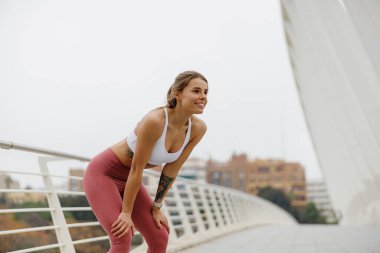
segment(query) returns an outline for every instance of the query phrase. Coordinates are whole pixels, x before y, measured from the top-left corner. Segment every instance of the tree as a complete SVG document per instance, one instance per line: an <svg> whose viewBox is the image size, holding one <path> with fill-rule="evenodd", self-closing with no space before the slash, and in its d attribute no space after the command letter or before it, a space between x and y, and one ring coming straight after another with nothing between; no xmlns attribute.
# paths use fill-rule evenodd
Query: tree
<svg viewBox="0 0 380 253"><path fill-rule="evenodd" d="M5 179L6 189L10 189L11 185L13 181L11 177L10 176L6 176Z"/></svg>
<svg viewBox="0 0 380 253"><path fill-rule="evenodd" d="M37 231L35 232L30 232L17 234L13 234L0 236L0 252L6 252L18 250L50 244L56 243L56 239L55 234L50 231ZM31 227L24 221L17 220L14 218L14 214L2 214L0 217L0 223L2 227L2 230L6 230L26 228ZM53 250L53 249L48 252L54 253L58 253L60 250Z"/></svg>
<svg viewBox="0 0 380 253"><path fill-rule="evenodd" d="M0 205L2 205L6 204L6 200L5 195L4 193L0 193Z"/></svg>
<svg viewBox="0 0 380 253"><path fill-rule="evenodd" d="M48 225L51 220L51 216L50 212L38 212L34 213L15 213L15 219L17 220L21 220L28 221L28 222L31 226ZM13 203L12 208L41 208L48 207L48 203L46 202L23 202L25 203L18 204L14 204Z"/></svg>
<svg viewBox="0 0 380 253"><path fill-rule="evenodd" d="M258 193L257 195L268 200L281 207L289 212L291 212L292 207L291 206L289 198L284 194L284 192L278 189L273 189L272 187L268 186L267 187L261 188L258 189Z"/></svg>
<svg viewBox="0 0 380 253"><path fill-rule="evenodd" d="M289 212L297 221L301 223L324 224L326 223L326 218L322 215L313 202L308 203L305 208L297 208L292 206L289 197L287 197L283 191L278 189L274 189L268 186L266 187L258 189L258 196L266 199L279 206Z"/></svg>
<svg viewBox="0 0 380 253"><path fill-rule="evenodd" d="M87 200L85 196L64 196L60 198L60 200L62 207L88 207L89 205ZM68 217L72 217L79 221L96 221L96 218L92 212L86 211L74 211L70 212L65 212L65 216Z"/></svg>
<svg viewBox="0 0 380 253"><path fill-rule="evenodd" d="M314 203L313 202L309 202L303 212L302 220L302 223L321 224L325 224L326 222L326 217L324 217L316 207Z"/></svg>

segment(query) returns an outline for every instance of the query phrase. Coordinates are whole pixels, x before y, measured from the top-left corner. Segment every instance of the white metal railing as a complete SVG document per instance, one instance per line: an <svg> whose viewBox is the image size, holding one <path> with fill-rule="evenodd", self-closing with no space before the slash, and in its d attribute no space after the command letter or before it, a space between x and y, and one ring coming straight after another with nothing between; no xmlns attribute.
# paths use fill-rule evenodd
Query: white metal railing
<svg viewBox="0 0 380 253"><path fill-rule="evenodd" d="M270 224L296 224L295 220L287 212L268 201L239 191L224 187L197 182L187 179L177 178L165 199L165 204L163 210L166 214L173 231L170 235L168 252L176 252L180 250L228 233L257 225ZM4 149L13 149L47 155L38 158L39 167L42 173L36 173L0 170L0 173L15 174L26 174L42 177L45 189L41 190L0 189L0 193L14 193L45 194L49 207L6 209L0 209L0 215L15 213L42 212L50 212L53 225L47 226L7 230L0 230L0 236L14 235L36 231L43 231L50 230L54 231L57 238L57 243L9 252L15 253L28 252L36 252L47 249L59 248L62 253L75 252L75 245L107 240L108 236L102 236L78 240L72 240L69 228L75 228L93 226L99 226L98 222L67 223L64 213L69 211L82 212L88 212L92 209L88 207L62 207L59 196L84 196L83 192L57 190L53 183L53 178L63 178L82 181L81 177L55 175L49 174L48 163L65 159L70 159L88 162L88 158L74 155L0 140L0 147ZM153 199L156 192L159 177L159 173L147 170L144 174L144 182ZM143 243L131 252L146 252L146 245Z"/></svg>

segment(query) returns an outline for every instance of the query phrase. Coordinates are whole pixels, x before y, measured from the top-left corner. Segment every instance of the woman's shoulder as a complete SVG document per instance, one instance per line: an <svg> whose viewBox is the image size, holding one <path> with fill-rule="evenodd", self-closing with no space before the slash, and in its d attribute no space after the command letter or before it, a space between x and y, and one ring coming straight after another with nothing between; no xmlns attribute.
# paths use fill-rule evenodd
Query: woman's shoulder
<svg viewBox="0 0 380 253"><path fill-rule="evenodd" d="M154 122L159 123L157 122L162 122L162 119L165 119L165 115L164 108L162 107L158 107L148 112L144 117L144 119L147 119Z"/></svg>
<svg viewBox="0 0 380 253"><path fill-rule="evenodd" d="M156 108L150 111L145 115L144 116L138 124L139 126L144 125L152 129L157 130L163 127L165 123L165 122L163 119L165 118L165 114L163 109L162 107L160 108Z"/></svg>
<svg viewBox="0 0 380 253"><path fill-rule="evenodd" d="M192 132L194 132L195 135L203 135L207 130L207 126L205 122L197 116L193 115L191 118Z"/></svg>

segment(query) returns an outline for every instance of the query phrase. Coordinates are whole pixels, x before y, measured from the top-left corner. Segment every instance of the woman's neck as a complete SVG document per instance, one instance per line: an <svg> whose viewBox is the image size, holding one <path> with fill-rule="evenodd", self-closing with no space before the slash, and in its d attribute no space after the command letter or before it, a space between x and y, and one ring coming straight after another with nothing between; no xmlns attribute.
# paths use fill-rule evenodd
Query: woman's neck
<svg viewBox="0 0 380 253"><path fill-rule="evenodd" d="M192 115L183 111L181 108L177 108L178 106L176 108L172 109L168 108L169 122L172 126L177 127L182 127L188 124L189 119Z"/></svg>

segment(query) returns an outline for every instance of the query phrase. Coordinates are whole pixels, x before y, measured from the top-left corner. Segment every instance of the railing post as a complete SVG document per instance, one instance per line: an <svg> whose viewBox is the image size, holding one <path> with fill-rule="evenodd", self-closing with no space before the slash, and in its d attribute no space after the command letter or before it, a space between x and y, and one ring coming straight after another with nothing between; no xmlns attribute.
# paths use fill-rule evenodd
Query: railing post
<svg viewBox="0 0 380 253"><path fill-rule="evenodd" d="M216 222L213 216L212 209L211 211L210 203L207 197L206 192L207 191L211 191L210 187L204 186L203 185L200 189L200 194L203 204L208 223L208 227L212 232L212 230L216 230Z"/></svg>
<svg viewBox="0 0 380 253"><path fill-rule="evenodd" d="M226 205L230 218L231 224L236 225L236 219L233 212L232 206L232 202L230 197L230 193L226 192L224 196L225 197L224 201L225 200Z"/></svg>
<svg viewBox="0 0 380 253"><path fill-rule="evenodd" d="M193 212L193 214L195 221L196 226L197 224L198 230L196 233L202 233L202 234L206 231L205 228L200 211L201 208L198 205L197 199L196 199L194 195L197 194L198 194L201 199L200 192L200 190L198 186L193 186L190 184L188 188L189 199L190 199ZM198 191L194 191L195 188Z"/></svg>
<svg viewBox="0 0 380 253"><path fill-rule="evenodd" d="M217 199L217 197L219 198L218 194L216 189L210 189L210 193L209 191L210 196L210 200L213 205L213 207L215 218L218 224L217 228L218 227L220 228L225 226L223 220L222 216L222 212L219 207ZM220 202L219 203L220 205Z"/></svg>
<svg viewBox="0 0 380 253"><path fill-rule="evenodd" d="M239 223L238 215L237 213L235 204L234 199L234 193L229 193L227 197L228 197L228 199L231 215L235 225Z"/></svg>
<svg viewBox="0 0 380 253"><path fill-rule="evenodd" d="M224 217L223 223L224 221L226 222L225 226L228 226L232 224L232 222L228 214L227 208L227 204L225 200L224 194L224 190L218 189L217 192L217 194L219 198L219 202L221 206L220 206L223 211Z"/></svg>
<svg viewBox="0 0 380 253"><path fill-rule="evenodd" d="M43 180L45 187L48 191L47 196L48 203L51 210L51 214L54 225L59 227L55 229L58 243L62 244L60 248L61 253L76 253L73 245L72 240L64 215L61 205L50 175L48 168L47 163L51 161L63 160L62 158L50 157L39 157L38 160L41 171L43 174Z"/></svg>
<svg viewBox="0 0 380 253"><path fill-rule="evenodd" d="M235 216L239 225L243 222L244 222L242 208L242 203L241 196L237 195L235 195L234 204Z"/></svg>
<svg viewBox="0 0 380 253"><path fill-rule="evenodd" d="M182 183L178 182L177 184L173 185L172 189L173 191L174 198L176 199L177 207L179 212L179 216L182 218L182 222L185 236L188 236L192 234L192 230L187 213L186 208L180 195L180 193L178 189L179 185L184 183ZM187 189L188 185L186 184L184 184Z"/></svg>

